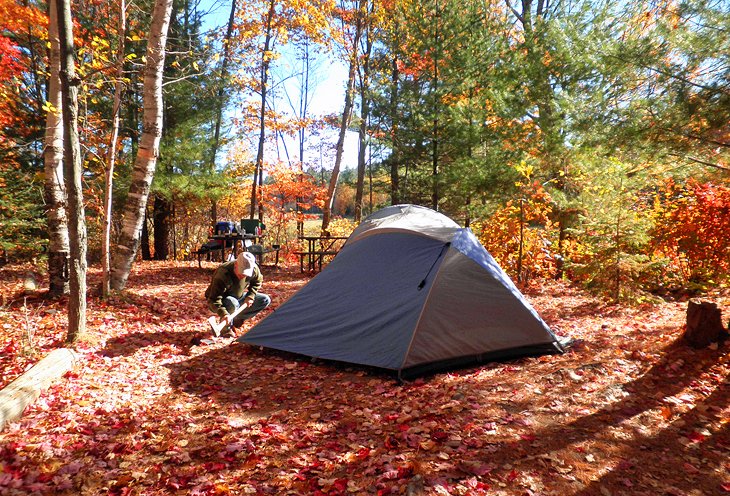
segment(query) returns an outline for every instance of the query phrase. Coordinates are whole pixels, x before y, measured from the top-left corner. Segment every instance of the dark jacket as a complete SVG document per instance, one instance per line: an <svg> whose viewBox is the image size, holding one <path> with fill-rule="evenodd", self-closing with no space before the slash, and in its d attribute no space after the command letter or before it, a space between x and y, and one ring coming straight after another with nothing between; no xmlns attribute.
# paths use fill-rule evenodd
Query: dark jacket
<svg viewBox="0 0 730 496"><path fill-rule="evenodd" d="M234 268L235 261L230 261L222 264L216 269L211 282L205 293L209 308L219 316L222 317L227 316L229 313L223 305L223 299L229 296L233 296L240 301L246 298L253 299L257 294L263 283L263 277L258 265L254 265L252 277L239 279L235 273Z"/></svg>

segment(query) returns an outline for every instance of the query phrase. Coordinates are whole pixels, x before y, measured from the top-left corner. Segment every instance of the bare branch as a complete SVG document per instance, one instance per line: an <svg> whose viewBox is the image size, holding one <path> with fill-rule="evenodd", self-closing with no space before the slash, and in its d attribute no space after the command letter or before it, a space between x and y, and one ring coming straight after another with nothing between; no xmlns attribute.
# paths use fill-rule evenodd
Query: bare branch
<svg viewBox="0 0 730 496"><path fill-rule="evenodd" d="M524 20L522 16L512 5L510 1L511 0L505 0L506 5L507 5L512 12L519 21L524 24Z"/></svg>
<svg viewBox="0 0 730 496"><path fill-rule="evenodd" d="M726 172L730 172L730 168L716 163L711 162L698 158L692 156L675 153L671 153L668 155L678 157L684 159L703 165L721 170Z"/></svg>

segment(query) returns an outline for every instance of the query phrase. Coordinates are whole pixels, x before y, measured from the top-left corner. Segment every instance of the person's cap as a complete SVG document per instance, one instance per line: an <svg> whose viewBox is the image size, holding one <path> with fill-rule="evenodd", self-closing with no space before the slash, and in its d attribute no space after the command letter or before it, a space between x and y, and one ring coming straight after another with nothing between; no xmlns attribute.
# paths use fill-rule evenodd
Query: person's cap
<svg viewBox="0 0 730 496"><path fill-rule="evenodd" d="M251 277L253 275L253 271L255 263L255 257L252 253L248 252L243 252L237 257L236 261L236 265L237 271L247 277Z"/></svg>

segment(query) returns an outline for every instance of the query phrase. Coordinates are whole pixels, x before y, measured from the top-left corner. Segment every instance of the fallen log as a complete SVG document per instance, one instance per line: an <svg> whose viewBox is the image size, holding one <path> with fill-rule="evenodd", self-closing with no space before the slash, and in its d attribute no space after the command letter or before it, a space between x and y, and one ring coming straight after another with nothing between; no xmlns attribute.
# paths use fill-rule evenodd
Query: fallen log
<svg viewBox="0 0 730 496"><path fill-rule="evenodd" d="M0 431L4 429L6 424L21 417L27 406L31 404L40 396L41 392L48 388L52 383L74 367L77 361L77 355L70 349L63 348L52 351L22 375L3 389L0 393Z"/></svg>
<svg viewBox="0 0 730 496"><path fill-rule="evenodd" d="M721 310L718 308L716 303L710 301L697 299L692 299L688 302L686 327L683 337L685 341L695 348L702 348L706 347L712 343L717 342L727 337L727 333L722 324Z"/></svg>

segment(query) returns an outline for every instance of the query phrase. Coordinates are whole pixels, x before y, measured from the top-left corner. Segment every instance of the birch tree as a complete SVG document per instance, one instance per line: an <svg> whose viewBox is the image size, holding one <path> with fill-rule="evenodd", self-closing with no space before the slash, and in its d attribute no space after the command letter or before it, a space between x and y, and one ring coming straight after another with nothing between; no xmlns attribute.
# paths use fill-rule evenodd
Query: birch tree
<svg viewBox="0 0 730 496"><path fill-rule="evenodd" d="M117 50L117 74L113 104L112 127L108 152L105 185L104 210L104 237L102 247L102 293L105 298L110 292L110 252L111 238L112 204L113 180L119 131L120 113L122 94L124 86L123 79L124 73L125 51L126 11L126 0L120 0L119 38Z"/></svg>
<svg viewBox="0 0 730 496"><path fill-rule="evenodd" d="M144 77L143 110L143 132L141 137L133 171L131 185L124 210L121 236L112 259L111 270L111 288L117 290L122 290L125 286L136 254L139 247L146 206L159 152L159 145L162 134L163 110L162 84L165 55L165 49L173 2L169 0L155 0L147 49Z"/></svg>
<svg viewBox="0 0 730 496"><path fill-rule="evenodd" d="M69 237L65 203L65 193L63 182L63 131L60 73L60 48L56 0L50 0L49 9L49 70L48 95L44 152L44 163L45 173L44 196L49 237L48 269L49 273L49 293L53 296L69 293L68 269Z"/></svg>

